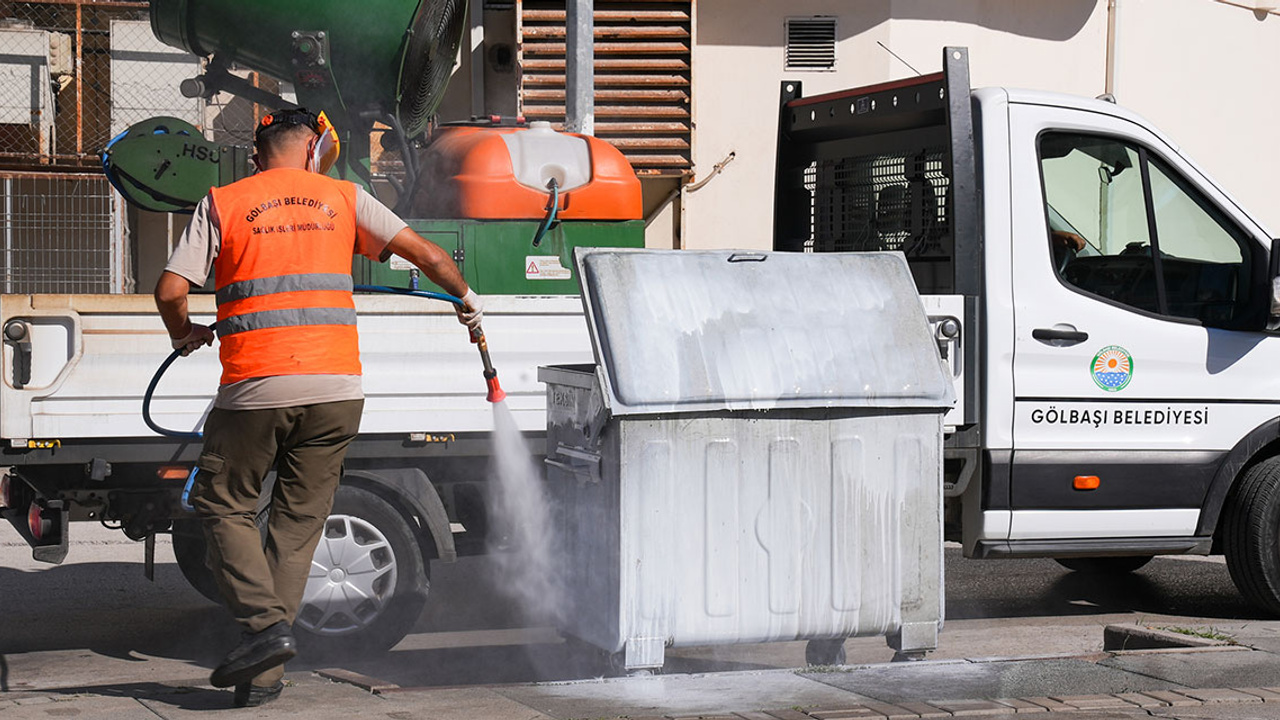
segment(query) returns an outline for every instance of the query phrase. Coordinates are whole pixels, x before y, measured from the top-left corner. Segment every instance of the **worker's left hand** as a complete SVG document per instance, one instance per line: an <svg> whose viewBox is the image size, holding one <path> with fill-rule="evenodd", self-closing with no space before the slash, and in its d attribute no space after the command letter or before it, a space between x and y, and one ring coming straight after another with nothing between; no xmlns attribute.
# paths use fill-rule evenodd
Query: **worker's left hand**
<svg viewBox="0 0 1280 720"><path fill-rule="evenodd" d="M204 345L212 345L215 335L212 329L204 325L198 324L192 324L189 332L185 337L178 339L171 339L173 348L181 350L184 357Z"/></svg>
<svg viewBox="0 0 1280 720"><path fill-rule="evenodd" d="M460 298L463 302L462 306L455 306L456 311L459 322L467 326L469 330L474 330L480 326L483 314L482 304L479 297L474 291L469 288L466 293Z"/></svg>

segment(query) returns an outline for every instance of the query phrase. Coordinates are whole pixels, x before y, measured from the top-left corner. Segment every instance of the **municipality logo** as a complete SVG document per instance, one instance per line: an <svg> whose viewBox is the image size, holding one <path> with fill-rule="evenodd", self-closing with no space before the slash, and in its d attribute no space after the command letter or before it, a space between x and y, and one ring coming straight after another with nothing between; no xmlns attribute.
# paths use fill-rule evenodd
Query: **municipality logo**
<svg viewBox="0 0 1280 720"><path fill-rule="evenodd" d="M1129 383L1133 375L1133 361L1130 353L1120 346L1112 345L1104 348L1097 353L1093 359L1091 367L1093 380L1102 389L1109 392L1114 392L1124 389Z"/></svg>

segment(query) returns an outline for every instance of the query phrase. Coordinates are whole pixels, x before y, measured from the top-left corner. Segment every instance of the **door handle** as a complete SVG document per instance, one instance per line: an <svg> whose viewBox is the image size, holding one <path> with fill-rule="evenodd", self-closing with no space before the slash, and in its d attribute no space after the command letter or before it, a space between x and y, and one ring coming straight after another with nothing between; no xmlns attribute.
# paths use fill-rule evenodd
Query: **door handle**
<svg viewBox="0 0 1280 720"><path fill-rule="evenodd" d="M4 325L3 336L6 342L14 347L12 384L15 389L22 389L31 382L32 360L32 351L31 330L28 323L18 320L11 320Z"/></svg>
<svg viewBox="0 0 1280 720"><path fill-rule="evenodd" d="M1032 337L1037 340L1044 341L1058 341L1071 344L1075 344L1087 341L1089 337L1088 333L1072 329L1046 328L1037 328L1032 330Z"/></svg>

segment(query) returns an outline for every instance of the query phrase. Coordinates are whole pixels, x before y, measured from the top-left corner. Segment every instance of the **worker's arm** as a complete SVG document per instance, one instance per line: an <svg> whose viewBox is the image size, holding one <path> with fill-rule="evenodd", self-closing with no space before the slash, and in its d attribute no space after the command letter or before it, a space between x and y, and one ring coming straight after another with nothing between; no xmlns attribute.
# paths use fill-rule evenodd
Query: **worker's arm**
<svg viewBox="0 0 1280 720"><path fill-rule="evenodd" d="M395 234L385 249L407 260L420 269L427 278L447 292L463 300L464 307L458 309L459 319L471 329L478 327L483 313L479 297L468 286L450 255L442 248L420 236L410 228L406 227Z"/></svg>
<svg viewBox="0 0 1280 720"><path fill-rule="evenodd" d="M154 293L156 305L170 337L173 349L182 349L184 356L204 345L211 345L215 334L207 327L191 324L188 314L188 303L189 281L173 272L164 271L157 283Z"/></svg>

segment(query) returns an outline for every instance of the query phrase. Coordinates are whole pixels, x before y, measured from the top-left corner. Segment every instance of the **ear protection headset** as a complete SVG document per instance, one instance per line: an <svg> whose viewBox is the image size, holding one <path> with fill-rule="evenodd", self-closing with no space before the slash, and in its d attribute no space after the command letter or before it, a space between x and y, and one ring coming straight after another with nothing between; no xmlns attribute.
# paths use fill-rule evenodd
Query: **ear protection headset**
<svg viewBox="0 0 1280 720"><path fill-rule="evenodd" d="M308 171L326 174L338 158L340 147L338 135L323 111L317 115L302 107L282 109L264 116L255 130L255 145L266 129L275 126L289 126L302 125L312 130L317 136L311 140L308 146ZM261 167L256 152L253 159Z"/></svg>

